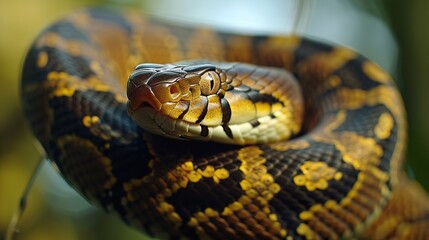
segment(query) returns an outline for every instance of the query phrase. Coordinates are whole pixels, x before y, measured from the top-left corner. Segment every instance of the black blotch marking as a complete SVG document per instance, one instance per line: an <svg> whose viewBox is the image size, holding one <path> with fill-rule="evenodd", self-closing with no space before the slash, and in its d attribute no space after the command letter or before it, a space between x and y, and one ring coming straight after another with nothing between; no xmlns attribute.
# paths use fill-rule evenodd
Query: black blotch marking
<svg viewBox="0 0 429 240"><path fill-rule="evenodd" d="M251 91L247 92L247 94L250 100L252 100L252 102L256 103L260 99L260 95L259 91L252 89Z"/></svg>
<svg viewBox="0 0 429 240"><path fill-rule="evenodd" d="M252 90L245 93L248 95L248 99L252 100L253 103L268 103L272 105L276 103L281 103L279 104L285 105L280 100L269 94L262 94L258 91L254 89L252 89Z"/></svg>
<svg viewBox="0 0 429 240"><path fill-rule="evenodd" d="M376 136L374 132L374 129L378 122L379 118L382 113L389 112L385 105L378 104L374 106L364 106L360 108L351 110L347 110L346 119L339 127L333 131L336 132L346 132L344 131L353 132L364 137L375 138Z"/></svg>
<svg viewBox="0 0 429 240"><path fill-rule="evenodd" d="M223 125L222 126L222 127L227 136L231 139L233 139L233 134L229 126L225 124Z"/></svg>
<svg viewBox="0 0 429 240"><path fill-rule="evenodd" d="M80 40L86 42L91 42L91 40L89 36L80 30L74 24L74 23L66 21L61 21L57 23L56 23L46 30L46 32L53 32L57 34L66 39L75 39Z"/></svg>
<svg viewBox="0 0 429 240"><path fill-rule="evenodd" d="M207 137L209 132L208 127L203 125L201 125L201 131L200 135L204 137Z"/></svg>
<svg viewBox="0 0 429 240"><path fill-rule="evenodd" d="M191 102L187 101L186 102L187 107L186 110L181 113L177 118L178 119L183 119L183 116L187 113L189 109L190 103Z"/></svg>
<svg viewBox="0 0 429 240"><path fill-rule="evenodd" d="M301 41L300 45L298 47L295 51L294 65L308 58L321 53L326 53L331 52L336 48L332 46L325 43L320 42L304 38L302 38Z"/></svg>
<svg viewBox="0 0 429 240"><path fill-rule="evenodd" d="M284 106L283 102L276 98L271 95L267 94L262 94L257 91L258 90L251 89L250 91L246 92L236 90L236 88L235 88L229 92L229 93L239 96L244 99L248 99L252 101L254 103L252 104L261 103L267 103L271 105L273 105L277 103L279 103L283 106Z"/></svg>
<svg viewBox="0 0 429 240"><path fill-rule="evenodd" d="M231 117L231 109L229 104L227 100L223 98L221 98L222 115L222 123L228 123L230 121Z"/></svg>
<svg viewBox="0 0 429 240"><path fill-rule="evenodd" d="M252 126L254 128L260 125L260 122L257 120L255 119L249 122Z"/></svg>
<svg viewBox="0 0 429 240"><path fill-rule="evenodd" d="M382 84L372 79L366 74L364 73L362 64L368 60L362 56L360 56L355 59L353 59L348 62L342 67L334 72L334 74L341 78L342 84L343 87L354 88L365 90L369 90Z"/></svg>
<svg viewBox="0 0 429 240"><path fill-rule="evenodd" d="M40 51L45 51L49 56L49 60L48 64L50 64L45 68L51 71L64 72L72 76L75 76L82 79L85 79L96 74L90 67L90 60L84 57L78 56L73 56L66 52L60 49L56 48L47 47L43 47Z"/></svg>
<svg viewBox="0 0 429 240"><path fill-rule="evenodd" d="M203 101L205 106L204 106L203 110L199 116L196 122L196 123L200 123L205 117L207 113L208 109L208 99L205 97L203 97L202 100Z"/></svg>

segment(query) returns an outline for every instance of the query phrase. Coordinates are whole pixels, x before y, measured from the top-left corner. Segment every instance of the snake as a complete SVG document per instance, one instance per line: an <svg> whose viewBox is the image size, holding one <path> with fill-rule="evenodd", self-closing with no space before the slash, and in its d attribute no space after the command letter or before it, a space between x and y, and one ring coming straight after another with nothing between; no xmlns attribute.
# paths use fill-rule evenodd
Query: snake
<svg viewBox="0 0 429 240"><path fill-rule="evenodd" d="M429 212L428 199L420 185L406 176L403 169L407 132L406 116L401 97L392 78L375 63L349 48L297 35L275 36L254 36L216 31L207 27L189 27L146 16L138 12L99 8L85 8L73 12L49 26L37 36L26 55L22 71L21 94L25 116L34 135L51 161L67 182L90 202L115 215L144 234L161 239L341 239L360 238L383 239L427 239L429 235Z"/></svg>

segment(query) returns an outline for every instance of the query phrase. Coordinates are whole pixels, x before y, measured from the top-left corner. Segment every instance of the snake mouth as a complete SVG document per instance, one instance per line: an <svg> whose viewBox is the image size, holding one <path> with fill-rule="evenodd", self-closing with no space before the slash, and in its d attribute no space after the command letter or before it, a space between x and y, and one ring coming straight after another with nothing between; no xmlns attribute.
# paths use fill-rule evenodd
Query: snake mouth
<svg viewBox="0 0 429 240"><path fill-rule="evenodd" d="M128 111L129 115L132 115L136 110L141 109L153 108L156 111L160 111L162 107L162 104L155 95L150 87L146 85L144 85L134 90L134 91L129 100L128 105Z"/></svg>
<svg viewBox="0 0 429 240"><path fill-rule="evenodd" d="M201 140L210 140L201 136L202 126L199 124L187 122L187 121L180 119L173 118L167 115L162 112L156 110L148 104L144 103L142 105L130 114L131 118L142 128L150 133L170 138L182 140L198 139Z"/></svg>
<svg viewBox="0 0 429 240"><path fill-rule="evenodd" d="M184 135L188 134L189 126L193 124L180 119L176 119L170 116L165 112L165 108L170 102L161 102L153 91L152 87L146 84L143 84L137 87L135 85L129 90L128 112L129 116L142 128L151 133L167 137L180 139L184 139ZM175 94L178 90L171 86L168 91L172 94ZM195 129L195 126L191 129Z"/></svg>

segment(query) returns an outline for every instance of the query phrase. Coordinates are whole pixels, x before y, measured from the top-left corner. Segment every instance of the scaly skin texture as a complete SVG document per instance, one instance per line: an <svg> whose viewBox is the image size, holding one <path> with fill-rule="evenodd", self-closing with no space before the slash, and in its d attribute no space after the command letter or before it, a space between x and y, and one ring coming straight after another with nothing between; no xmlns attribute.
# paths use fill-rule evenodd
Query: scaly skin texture
<svg viewBox="0 0 429 240"><path fill-rule="evenodd" d="M429 237L428 226L429 209L426 196L416 183L409 181L402 172L406 128L405 117L400 96L391 79L378 66L351 50L294 36L253 37L223 34L207 29L189 29L157 23L136 13L94 9L86 9L74 13L43 31L29 51L24 64L22 80L22 97L26 116L35 135L67 181L91 202L99 205L107 211L118 213L125 222L159 238L268 239L288 238L303 239L332 239L362 237L379 239L392 238L424 239ZM302 89L305 105L304 121L300 135L292 140L260 145L236 146L194 141L177 141L146 133L128 116L126 106L125 82L136 65L144 62L161 63L176 62L184 59L207 59L213 61L243 62L282 68L290 71L296 76Z"/></svg>

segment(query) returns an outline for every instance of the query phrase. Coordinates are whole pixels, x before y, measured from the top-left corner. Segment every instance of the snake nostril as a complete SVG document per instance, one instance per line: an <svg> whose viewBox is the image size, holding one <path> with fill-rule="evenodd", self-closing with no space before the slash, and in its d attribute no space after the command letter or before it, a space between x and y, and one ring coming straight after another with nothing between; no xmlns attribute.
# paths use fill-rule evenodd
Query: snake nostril
<svg viewBox="0 0 429 240"><path fill-rule="evenodd" d="M180 98L181 93L180 86L179 88L178 84L175 84L171 85L169 89L171 97L174 100L178 100L179 96Z"/></svg>
<svg viewBox="0 0 429 240"><path fill-rule="evenodd" d="M150 107L154 107L147 101L142 101L139 106L138 108Z"/></svg>

